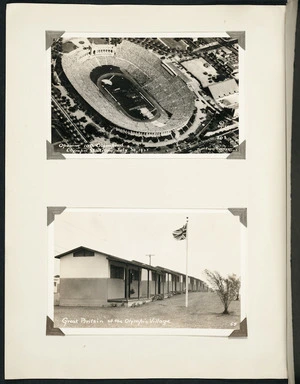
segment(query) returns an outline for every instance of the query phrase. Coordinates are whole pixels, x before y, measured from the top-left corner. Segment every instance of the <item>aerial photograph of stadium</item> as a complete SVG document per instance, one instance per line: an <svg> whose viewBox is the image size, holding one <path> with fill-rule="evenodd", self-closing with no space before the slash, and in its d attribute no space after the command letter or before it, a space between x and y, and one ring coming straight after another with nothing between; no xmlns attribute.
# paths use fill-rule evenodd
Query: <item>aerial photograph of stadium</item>
<svg viewBox="0 0 300 384"><path fill-rule="evenodd" d="M51 143L55 152L75 154L228 154L238 151L239 141L239 47L236 37L161 37L150 38L124 37L63 37L53 40L51 47Z"/></svg>

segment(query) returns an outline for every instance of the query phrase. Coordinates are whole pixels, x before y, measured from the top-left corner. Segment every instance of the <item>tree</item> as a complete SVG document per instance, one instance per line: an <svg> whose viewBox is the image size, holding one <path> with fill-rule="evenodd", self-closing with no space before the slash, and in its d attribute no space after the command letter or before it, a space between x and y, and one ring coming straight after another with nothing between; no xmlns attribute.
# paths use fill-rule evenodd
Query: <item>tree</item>
<svg viewBox="0 0 300 384"><path fill-rule="evenodd" d="M239 295L241 284L240 279L235 275L237 274L231 274L233 275L229 275L228 278L231 281L232 289L236 290L235 291L235 300L239 300Z"/></svg>
<svg viewBox="0 0 300 384"><path fill-rule="evenodd" d="M237 299L239 293L240 285L240 279L234 274L230 275L226 278L220 275L220 273L215 271L213 272L205 269L205 273L210 284L212 288L217 294L221 301L224 307L223 314L229 314L228 310L229 306L232 301Z"/></svg>

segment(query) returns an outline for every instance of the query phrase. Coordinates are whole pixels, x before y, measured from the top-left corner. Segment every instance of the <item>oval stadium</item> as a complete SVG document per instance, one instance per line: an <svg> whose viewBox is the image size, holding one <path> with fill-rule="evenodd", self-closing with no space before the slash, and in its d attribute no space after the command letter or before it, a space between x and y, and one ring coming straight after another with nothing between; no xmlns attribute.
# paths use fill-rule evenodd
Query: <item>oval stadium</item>
<svg viewBox="0 0 300 384"><path fill-rule="evenodd" d="M132 132L154 135L169 134L173 130L177 130L186 125L193 113L195 95L180 77L171 75L162 65L161 60L150 51L127 40L123 39L121 43L109 50L98 48L98 50L85 46L80 49L76 49L62 56L62 67L68 79L77 91L92 107L108 120L119 127L126 129ZM129 81L121 82L121 76ZM128 103L131 98L132 102Z"/></svg>
<svg viewBox="0 0 300 384"><path fill-rule="evenodd" d="M239 143L239 49L236 40L232 38L147 38L69 37L64 36L54 40L51 46L51 114L52 134L51 141L56 151L76 153L228 153L235 151Z"/></svg>

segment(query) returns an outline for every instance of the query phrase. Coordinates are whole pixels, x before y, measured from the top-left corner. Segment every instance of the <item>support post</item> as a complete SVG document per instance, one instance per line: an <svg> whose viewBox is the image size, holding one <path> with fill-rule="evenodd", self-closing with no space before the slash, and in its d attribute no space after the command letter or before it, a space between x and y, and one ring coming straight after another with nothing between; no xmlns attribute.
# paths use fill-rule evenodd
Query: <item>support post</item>
<svg viewBox="0 0 300 384"><path fill-rule="evenodd" d="M125 275L125 299L128 300L129 283L129 278L128 267L126 264Z"/></svg>
<svg viewBox="0 0 300 384"><path fill-rule="evenodd" d="M138 278L138 301L140 298L140 285L141 275L141 271L139 268L138 273L139 271Z"/></svg>
<svg viewBox="0 0 300 384"><path fill-rule="evenodd" d="M149 277L150 273L148 268L147 273L147 298L150 299L150 284Z"/></svg>
<svg viewBox="0 0 300 384"><path fill-rule="evenodd" d="M188 218L187 216L186 229L186 295L185 306L188 307Z"/></svg>

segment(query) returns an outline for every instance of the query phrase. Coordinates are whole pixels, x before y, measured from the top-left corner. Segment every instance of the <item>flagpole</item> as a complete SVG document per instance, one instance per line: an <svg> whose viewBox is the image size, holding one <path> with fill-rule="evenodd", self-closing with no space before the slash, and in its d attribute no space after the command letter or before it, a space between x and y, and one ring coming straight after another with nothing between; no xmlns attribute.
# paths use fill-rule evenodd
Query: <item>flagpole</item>
<svg viewBox="0 0 300 384"><path fill-rule="evenodd" d="M187 216L186 227L186 292L185 303L186 309L188 306L188 218Z"/></svg>

